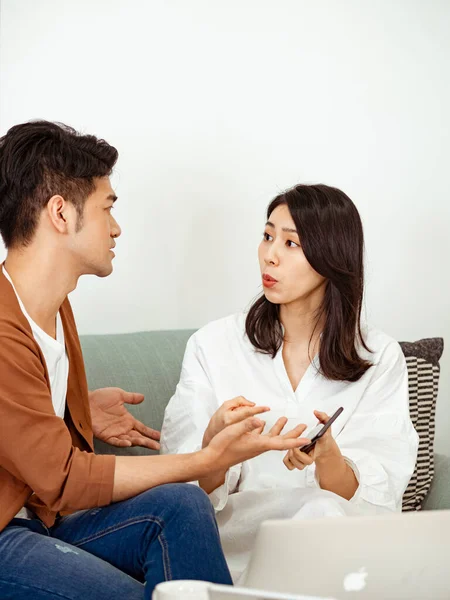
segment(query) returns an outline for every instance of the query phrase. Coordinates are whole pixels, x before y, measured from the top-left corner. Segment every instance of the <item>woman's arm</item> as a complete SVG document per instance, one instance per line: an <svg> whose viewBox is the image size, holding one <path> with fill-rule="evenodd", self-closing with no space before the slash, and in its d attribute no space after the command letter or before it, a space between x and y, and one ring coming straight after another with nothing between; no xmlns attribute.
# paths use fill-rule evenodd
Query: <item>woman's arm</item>
<svg viewBox="0 0 450 600"><path fill-rule="evenodd" d="M358 485L350 500L355 503L366 503L396 511L401 509L402 497L414 470L417 455L418 437L410 419L409 410L408 379L406 362L400 347L396 342L391 342L385 349L373 369L372 378L354 412L335 441L343 460L334 459L321 461L312 455L304 466L311 465L307 470L307 485L312 486L319 485L343 496L351 477L345 474L342 461L346 463L348 473L352 470ZM339 476L343 478L343 491L338 481ZM337 468L337 473L333 476L333 468Z"/></svg>
<svg viewBox="0 0 450 600"><path fill-rule="evenodd" d="M331 429L328 429L324 435L317 441L313 450L308 454L304 453L297 449L293 449L288 452L284 458L284 462L287 468L291 470L295 468L302 470L307 466L315 463L315 470L317 481L322 489L333 492L349 501L354 495L358 487L358 481L352 468L346 461L343 456L338 445L331 434ZM315 411L315 415L321 423L326 424L330 418L326 413Z"/></svg>

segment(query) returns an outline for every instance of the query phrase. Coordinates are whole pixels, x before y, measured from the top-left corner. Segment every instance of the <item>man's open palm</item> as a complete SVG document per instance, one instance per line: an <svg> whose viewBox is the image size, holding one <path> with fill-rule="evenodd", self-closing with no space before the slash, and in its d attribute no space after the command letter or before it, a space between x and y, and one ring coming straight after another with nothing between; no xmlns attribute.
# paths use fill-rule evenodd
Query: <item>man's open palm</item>
<svg viewBox="0 0 450 600"><path fill-rule="evenodd" d="M89 393L89 399L92 419L93 433L96 438L111 445L122 447L139 446L156 450L160 448L159 442L160 436L159 432L145 425L130 414L124 404L140 404L144 399L144 395L137 393L127 392L119 388L111 387L96 390Z"/></svg>

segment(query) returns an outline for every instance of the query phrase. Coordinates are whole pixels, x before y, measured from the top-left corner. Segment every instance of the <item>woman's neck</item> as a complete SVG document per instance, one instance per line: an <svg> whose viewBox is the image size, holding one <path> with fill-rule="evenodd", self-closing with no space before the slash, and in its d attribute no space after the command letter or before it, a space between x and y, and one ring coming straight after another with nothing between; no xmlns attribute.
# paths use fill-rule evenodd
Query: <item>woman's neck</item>
<svg viewBox="0 0 450 600"><path fill-rule="evenodd" d="M290 344L295 344L300 346L305 345L309 346L310 341L314 347L319 339L323 329L325 320L323 316L319 318L319 311L320 305L313 304L309 305L294 303L280 306L280 320L284 329L284 342Z"/></svg>

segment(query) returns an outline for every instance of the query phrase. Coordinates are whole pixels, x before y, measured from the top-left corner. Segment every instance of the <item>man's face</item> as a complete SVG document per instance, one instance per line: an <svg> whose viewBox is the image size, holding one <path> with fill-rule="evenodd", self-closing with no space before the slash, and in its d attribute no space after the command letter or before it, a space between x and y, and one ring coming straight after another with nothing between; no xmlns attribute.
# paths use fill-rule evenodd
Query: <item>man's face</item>
<svg viewBox="0 0 450 600"><path fill-rule="evenodd" d="M95 179L96 189L87 199L85 203L81 227L78 231L71 234L70 249L79 269L81 274L94 274L100 277L108 276L113 271L112 262L115 255L112 249L115 245L115 239L121 234L121 230L111 213L116 196L111 186L109 177Z"/></svg>

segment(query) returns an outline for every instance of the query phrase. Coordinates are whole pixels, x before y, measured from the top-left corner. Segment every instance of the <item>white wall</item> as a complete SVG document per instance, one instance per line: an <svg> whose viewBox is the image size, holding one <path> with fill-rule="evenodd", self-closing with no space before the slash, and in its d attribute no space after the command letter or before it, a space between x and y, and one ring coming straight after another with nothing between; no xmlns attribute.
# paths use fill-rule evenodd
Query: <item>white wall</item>
<svg viewBox="0 0 450 600"><path fill-rule="evenodd" d="M260 289L256 253L267 203L279 190L299 182L323 182L341 187L356 203L364 220L368 260L367 309L372 322L400 340L443 335L450 344L449 292L450 222L447 175L450 157L450 3L443 1L279 0L192 0L112 1L2 0L0 42L0 133L13 124L37 117L63 121L87 132L98 134L118 147L120 159L114 181L119 198L115 214L123 228L113 274L107 281L86 277L72 297L81 333L195 327L247 305ZM448 351L444 358L438 417L438 449L445 445L450 422L450 364Z"/></svg>

